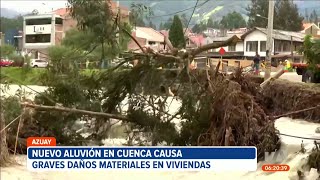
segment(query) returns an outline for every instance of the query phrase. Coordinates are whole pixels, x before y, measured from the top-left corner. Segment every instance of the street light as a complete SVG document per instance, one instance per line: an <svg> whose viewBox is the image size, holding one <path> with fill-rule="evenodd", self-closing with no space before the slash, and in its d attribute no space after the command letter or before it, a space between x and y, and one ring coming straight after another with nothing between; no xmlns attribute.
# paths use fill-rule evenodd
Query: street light
<svg viewBox="0 0 320 180"><path fill-rule="evenodd" d="M260 17L268 20L268 18L260 15L261 14L256 14L257 17Z"/></svg>

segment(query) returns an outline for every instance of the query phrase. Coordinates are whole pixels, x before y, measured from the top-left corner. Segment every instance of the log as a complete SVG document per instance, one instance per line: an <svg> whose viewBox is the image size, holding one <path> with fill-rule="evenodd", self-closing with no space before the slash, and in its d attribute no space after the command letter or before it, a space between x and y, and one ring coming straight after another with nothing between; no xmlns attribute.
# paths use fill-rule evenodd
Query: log
<svg viewBox="0 0 320 180"><path fill-rule="evenodd" d="M285 71L282 69L278 71L275 75L270 77L262 83L261 84L260 86L262 89L268 84L272 81L279 78Z"/></svg>
<svg viewBox="0 0 320 180"><path fill-rule="evenodd" d="M19 103L23 106L26 107L30 107L35 109L36 110L46 110L59 111L68 112L84 114L90 115L103 117L116 119L120 120L129 121L129 119L125 116L113 114L100 112L95 112L91 111L83 110L72 108L63 107L59 106L48 106L40 105L25 103Z"/></svg>

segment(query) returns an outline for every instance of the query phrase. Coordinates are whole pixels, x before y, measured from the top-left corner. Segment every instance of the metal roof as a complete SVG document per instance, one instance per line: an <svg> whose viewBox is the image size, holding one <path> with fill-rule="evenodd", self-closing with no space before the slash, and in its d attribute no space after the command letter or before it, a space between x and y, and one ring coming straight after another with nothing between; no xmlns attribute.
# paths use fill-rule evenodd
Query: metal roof
<svg viewBox="0 0 320 180"><path fill-rule="evenodd" d="M220 37L207 37L206 39L210 41L211 42L220 42L225 41L233 37L234 36L236 36L240 41L241 38L237 35L226 35L228 36Z"/></svg>
<svg viewBox="0 0 320 180"><path fill-rule="evenodd" d="M275 39L280 40L282 40L291 41L291 37L292 35L292 40L296 42L303 42L304 40L305 35L304 33L288 31L279 30L273 29L272 37ZM265 28L256 27L241 36L242 39L244 39L247 35L256 30L258 30L264 33L265 34L267 34L267 29Z"/></svg>

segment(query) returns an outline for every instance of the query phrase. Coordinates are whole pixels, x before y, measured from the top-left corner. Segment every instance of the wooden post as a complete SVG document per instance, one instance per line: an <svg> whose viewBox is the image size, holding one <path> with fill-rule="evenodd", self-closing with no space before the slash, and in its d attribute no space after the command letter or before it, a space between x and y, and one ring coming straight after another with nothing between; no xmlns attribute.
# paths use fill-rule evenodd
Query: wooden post
<svg viewBox="0 0 320 180"><path fill-rule="evenodd" d="M293 37L291 35L291 56L292 64L294 62L293 49Z"/></svg>
<svg viewBox="0 0 320 180"><path fill-rule="evenodd" d="M262 83L261 82L260 86L262 89L270 82L275 79L278 79L285 71L282 69L278 71L274 76L270 77Z"/></svg>

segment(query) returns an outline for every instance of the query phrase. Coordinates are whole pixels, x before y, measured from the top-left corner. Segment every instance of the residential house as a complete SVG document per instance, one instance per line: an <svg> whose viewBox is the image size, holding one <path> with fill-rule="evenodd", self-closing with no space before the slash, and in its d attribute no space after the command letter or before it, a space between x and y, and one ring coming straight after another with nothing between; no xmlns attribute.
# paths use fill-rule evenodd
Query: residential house
<svg viewBox="0 0 320 180"><path fill-rule="evenodd" d="M187 37L186 38L186 47L187 49L191 48L195 48L205 45L205 39L204 35L200 34L192 34Z"/></svg>
<svg viewBox="0 0 320 180"><path fill-rule="evenodd" d="M63 20L61 16L56 14L42 14L40 15L32 15L24 16L23 25L23 48L26 52L26 53L30 55L34 58L47 59L47 48L54 45L60 44L62 38L63 30Z"/></svg>
<svg viewBox="0 0 320 180"><path fill-rule="evenodd" d="M225 53L224 57L227 58L231 57L233 58L240 59L243 57L243 53L244 45L243 41L239 35L228 35L224 37L206 37L205 42L205 44L216 43L222 42L227 40L233 37L236 38L236 43L228 46L222 47L225 51ZM209 56L212 57L219 57L221 56L219 53L220 48L215 48L217 49L212 49L208 51Z"/></svg>
<svg viewBox="0 0 320 180"><path fill-rule="evenodd" d="M273 42L273 46L272 50L273 54L290 54L291 50L294 52L298 51L299 49L303 44L303 42L305 34L298 32L294 32L278 30L273 30L272 36ZM241 36L241 38L244 42L244 57L246 57L250 58L254 57L256 52L258 52L261 57L265 57L266 55L267 29L263 28L260 28L256 27L247 32ZM291 48L291 42L292 43L292 50Z"/></svg>
<svg viewBox="0 0 320 180"><path fill-rule="evenodd" d="M230 35L241 35L245 33L250 29L247 28L237 28L239 29L227 30L227 34Z"/></svg>
<svg viewBox="0 0 320 180"><path fill-rule="evenodd" d="M148 27L135 27L132 33L134 38L135 37L136 38L140 45L144 47L153 49L155 51L160 51L165 49L164 38L165 36L152 28ZM132 40L131 40L128 45L128 49L131 50L135 50L139 51L139 48L137 44Z"/></svg>
<svg viewBox="0 0 320 180"><path fill-rule="evenodd" d="M207 28L206 30L202 32L204 34L208 37L215 37L219 35L220 31L220 30L212 28Z"/></svg>
<svg viewBox="0 0 320 180"><path fill-rule="evenodd" d="M60 8L48 14L30 15L24 17L23 34L23 48L25 52L30 55L34 58L47 59L47 48L53 45L59 45L65 36L66 32L73 28L76 28L77 24L77 21L71 17L70 12L68 8ZM119 10L120 11L121 17L121 21L125 22L129 22L129 12L127 8L120 6L118 2L111 1L110 7L112 8L113 14L115 17ZM110 0L105 0L108 2Z"/></svg>
<svg viewBox="0 0 320 180"><path fill-rule="evenodd" d="M301 31L301 33L305 33L306 35L310 35L314 36L319 34L320 33L320 29L319 26L318 26L314 23L304 23L303 26L304 30Z"/></svg>

